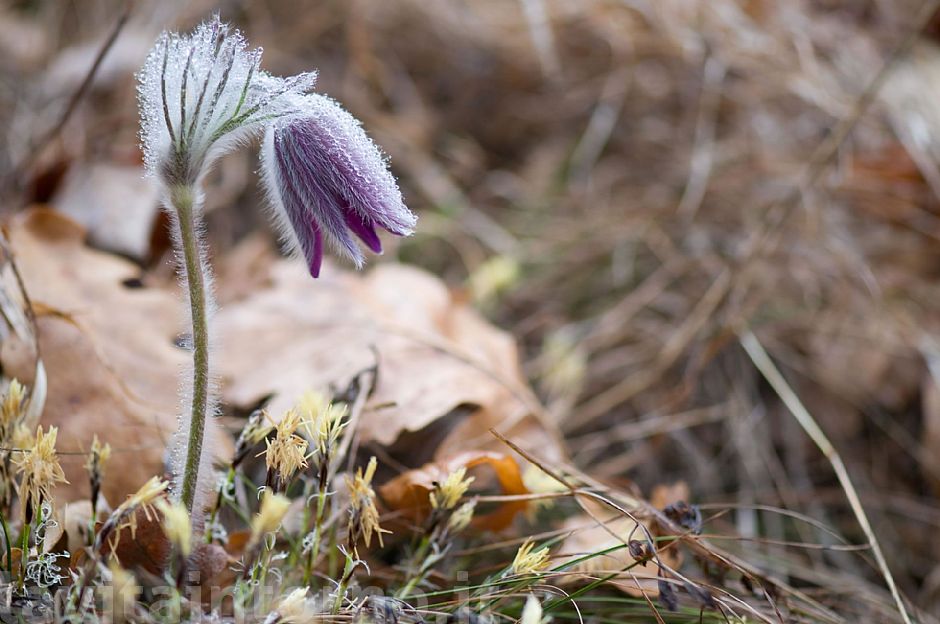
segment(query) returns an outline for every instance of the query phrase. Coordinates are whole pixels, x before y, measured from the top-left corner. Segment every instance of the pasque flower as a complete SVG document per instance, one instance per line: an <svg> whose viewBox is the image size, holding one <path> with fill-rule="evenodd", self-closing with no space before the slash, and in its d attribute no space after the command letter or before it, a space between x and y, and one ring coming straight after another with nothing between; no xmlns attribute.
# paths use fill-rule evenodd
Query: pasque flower
<svg viewBox="0 0 940 624"><path fill-rule="evenodd" d="M302 112L275 122L268 127L262 151L263 176L283 236L300 248L312 276L317 277L320 271L325 239L339 253L349 258L360 268L365 257L354 237L358 237L370 251L381 254L382 248L376 227L400 236L411 234L417 219L404 205L400 191L381 152L366 134L357 120L332 99L320 94L303 97Z"/></svg>
<svg viewBox="0 0 940 624"><path fill-rule="evenodd" d="M357 120L330 98L309 93L316 81L316 71L281 79L261 69L261 49L249 49L244 36L215 17L196 27L192 34L163 33L155 44L138 76L142 147L148 172L159 181L163 202L173 221L174 241L179 251L180 269L187 290L192 328L192 383L184 386L190 408L182 416L173 447L175 479L173 493L198 520L210 491L211 459L203 450L206 418L216 411L215 383L210 366L212 280L201 235L203 195L201 182L214 160L244 141L267 131L262 157L262 171L283 237L301 251L311 274L319 276L325 240L360 267L364 259L355 237L376 253L381 251L377 227L401 236L412 232L416 218L402 203L401 194L381 152L367 136Z"/></svg>

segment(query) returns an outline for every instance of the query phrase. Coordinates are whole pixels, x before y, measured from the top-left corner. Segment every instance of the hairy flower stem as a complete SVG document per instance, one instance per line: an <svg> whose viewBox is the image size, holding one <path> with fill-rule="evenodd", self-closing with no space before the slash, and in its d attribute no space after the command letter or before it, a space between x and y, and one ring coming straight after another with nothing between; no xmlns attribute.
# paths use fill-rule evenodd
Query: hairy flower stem
<svg viewBox="0 0 940 624"><path fill-rule="evenodd" d="M176 211L181 250L183 257L183 273L188 287L191 312L193 360L193 379L190 428L182 478L181 501L192 515L203 445L209 388L209 349L207 297L202 256L196 228L195 199L197 191L192 186L175 186L170 193L170 201Z"/></svg>

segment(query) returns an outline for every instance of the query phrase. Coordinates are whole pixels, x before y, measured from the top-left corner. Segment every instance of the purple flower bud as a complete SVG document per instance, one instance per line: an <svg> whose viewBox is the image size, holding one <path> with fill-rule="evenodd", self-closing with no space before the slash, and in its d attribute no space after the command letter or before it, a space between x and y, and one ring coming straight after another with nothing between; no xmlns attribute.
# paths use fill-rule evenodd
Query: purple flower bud
<svg viewBox="0 0 940 624"><path fill-rule="evenodd" d="M277 121L268 127L262 152L262 168L265 182L283 237L295 244L303 254L311 275L318 277L322 261L324 240L329 241L334 249L361 267L365 257L353 235L374 253L381 253L382 248L376 227L400 236L411 234L417 219L404 204L398 187L381 152L366 134L357 120L332 99L319 95L306 96L302 113Z"/></svg>

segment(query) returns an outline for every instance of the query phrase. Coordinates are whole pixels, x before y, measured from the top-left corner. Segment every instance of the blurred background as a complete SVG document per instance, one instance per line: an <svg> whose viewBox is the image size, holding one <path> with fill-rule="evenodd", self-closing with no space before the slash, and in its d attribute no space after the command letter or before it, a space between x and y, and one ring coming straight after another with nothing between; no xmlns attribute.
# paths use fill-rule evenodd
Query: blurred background
<svg viewBox="0 0 940 624"><path fill-rule="evenodd" d="M134 74L161 29L188 29L214 11L244 30L251 44L265 47L263 67L281 75L319 68L319 89L346 104L388 154L409 205L421 217L416 235L394 246L381 261L399 260L426 268L518 340L527 376L565 436L573 463L596 478L651 489L682 481L703 511L734 508L714 521L736 535L766 538L741 546L743 555L780 575L791 574L847 594L882 583L877 570L842 552L781 547L802 537L782 515L759 513L764 505L809 515L859 544L865 541L828 462L790 416L740 346L737 332L752 329L843 457L903 591L926 612L940 612L940 212L940 21L929 18L935 3L906 0L388 0L122 2L118 0L5 1L0 12L0 189L5 213L48 203L87 226L93 245L129 257L153 274L168 276L166 227L150 183L142 178ZM211 175L207 220L213 255L221 257L249 243L273 245L255 176L256 152L245 150L227 157ZM84 89L100 51L107 52Z"/></svg>

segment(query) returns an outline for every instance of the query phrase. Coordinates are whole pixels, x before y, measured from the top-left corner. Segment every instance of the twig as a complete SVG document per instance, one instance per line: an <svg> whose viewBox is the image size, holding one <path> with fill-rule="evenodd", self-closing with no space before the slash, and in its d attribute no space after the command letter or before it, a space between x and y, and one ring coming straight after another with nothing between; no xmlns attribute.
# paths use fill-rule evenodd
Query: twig
<svg viewBox="0 0 940 624"><path fill-rule="evenodd" d="M752 361L805 431L830 463L845 493L853 512L867 539L873 554L905 624L912 623L904 603L864 509L841 457L821 428L786 381L754 334L748 330L739 335L740 343Z"/></svg>

